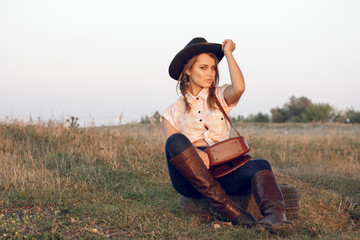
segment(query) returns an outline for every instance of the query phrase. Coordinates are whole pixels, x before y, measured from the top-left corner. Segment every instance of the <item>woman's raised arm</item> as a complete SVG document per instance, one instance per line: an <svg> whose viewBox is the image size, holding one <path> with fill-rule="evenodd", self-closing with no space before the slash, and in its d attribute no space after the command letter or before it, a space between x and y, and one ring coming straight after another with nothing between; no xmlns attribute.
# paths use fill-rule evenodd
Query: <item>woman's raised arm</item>
<svg viewBox="0 0 360 240"><path fill-rule="evenodd" d="M223 41L222 46L223 51L228 63L231 81L231 86L227 87L224 92L224 96L228 104L230 105L238 101L245 90L245 83L243 75L237 63L236 62L232 53L235 49L235 43L231 40L227 39Z"/></svg>

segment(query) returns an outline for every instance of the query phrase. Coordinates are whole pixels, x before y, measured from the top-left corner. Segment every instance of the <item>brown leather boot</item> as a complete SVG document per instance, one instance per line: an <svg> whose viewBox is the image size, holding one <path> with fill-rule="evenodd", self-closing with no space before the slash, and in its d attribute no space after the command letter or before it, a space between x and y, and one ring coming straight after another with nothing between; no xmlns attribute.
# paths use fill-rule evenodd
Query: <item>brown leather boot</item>
<svg viewBox="0 0 360 240"><path fill-rule="evenodd" d="M192 145L183 152L174 158L169 161L191 184L195 189L208 199L209 202L212 207L219 212L230 219L233 224L238 225L249 227L254 226L258 223L253 216L237 205L235 204L225 192L217 181L213 179L212 175L206 167L202 160L198 154L194 146Z"/></svg>
<svg viewBox="0 0 360 240"><path fill-rule="evenodd" d="M253 194L261 212L264 217L261 219L256 227L257 230L267 230L271 233L279 235L286 235L291 234L294 230L294 226L292 222L286 220L285 209L285 202L283 196L279 187L276 181L274 173L270 170L259 170L255 175L252 180L251 185Z"/></svg>

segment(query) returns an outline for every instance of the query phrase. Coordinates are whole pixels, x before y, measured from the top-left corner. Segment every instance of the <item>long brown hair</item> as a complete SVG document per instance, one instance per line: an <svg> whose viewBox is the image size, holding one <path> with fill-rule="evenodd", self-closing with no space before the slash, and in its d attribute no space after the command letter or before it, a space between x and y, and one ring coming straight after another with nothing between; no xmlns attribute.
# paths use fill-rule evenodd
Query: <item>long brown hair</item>
<svg viewBox="0 0 360 240"><path fill-rule="evenodd" d="M186 108L186 112L190 112L191 108L191 106L187 99L185 95L190 82L190 78L186 71L192 68L197 60L198 54L187 61L187 63L185 64L178 80L178 88L179 88L184 100ZM216 105L214 98L215 94L215 90L219 83L219 75L218 68L216 67L215 74L215 78L211 85L209 89L209 95L207 101L208 107L212 110L214 110ZM211 53L205 53L207 54L215 60L216 65L217 67L218 63L218 60L215 54Z"/></svg>

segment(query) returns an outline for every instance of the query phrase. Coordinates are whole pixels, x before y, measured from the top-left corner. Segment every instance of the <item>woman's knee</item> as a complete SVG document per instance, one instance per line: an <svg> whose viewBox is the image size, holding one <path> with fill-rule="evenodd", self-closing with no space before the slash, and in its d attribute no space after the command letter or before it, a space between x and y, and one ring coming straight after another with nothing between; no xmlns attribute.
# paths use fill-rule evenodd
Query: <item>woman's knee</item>
<svg viewBox="0 0 360 240"><path fill-rule="evenodd" d="M267 170L272 170L271 165L269 161L264 159L258 159L254 160L256 163L256 167L254 169L256 174L257 170L258 171L266 169Z"/></svg>
<svg viewBox="0 0 360 240"><path fill-rule="evenodd" d="M261 170L267 169L265 170L272 170L270 162L264 159L254 159L256 160L252 160L247 163L246 164L247 167L253 169L253 174Z"/></svg>
<svg viewBox="0 0 360 240"><path fill-rule="evenodd" d="M189 139L184 135L180 133L174 133L176 134L172 134L167 140L165 146L166 152L170 154L173 158L174 157L178 155L184 151L189 147L192 145Z"/></svg>

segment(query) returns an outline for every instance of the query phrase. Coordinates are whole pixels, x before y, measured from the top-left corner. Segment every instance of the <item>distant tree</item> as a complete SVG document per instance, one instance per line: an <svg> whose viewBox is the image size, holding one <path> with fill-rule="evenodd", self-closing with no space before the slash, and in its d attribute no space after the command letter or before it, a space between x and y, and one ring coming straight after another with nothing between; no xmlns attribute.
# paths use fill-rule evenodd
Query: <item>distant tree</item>
<svg viewBox="0 0 360 240"><path fill-rule="evenodd" d="M231 117L232 122L267 122L271 121L276 123L293 122L309 122L313 121L318 122L328 122L330 121L346 123L360 123L360 111L356 111L352 108L345 111L336 110L327 103L323 103L313 104L310 99L302 96L298 98L294 96L291 96L288 102L285 103L282 108L278 107L270 109L271 117L267 114L259 113L255 115L251 114L246 118L240 115L236 117Z"/></svg>
<svg viewBox="0 0 360 240"><path fill-rule="evenodd" d="M286 112L288 120L288 121L295 122L301 122L302 120L302 113L304 113L306 109L310 104L311 106L311 100L305 97L301 97L297 98L295 96L291 96L289 100L289 102L284 104L284 108Z"/></svg>
<svg viewBox="0 0 360 240"><path fill-rule="evenodd" d="M273 123L274 122L280 123L290 121L294 122L298 122L302 121L302 114L305 110L311 103L311 102L312 101L305 97L301 97L297 98L295 96L291 96L288 102L283 105L283 108L278 108L271 109L272 119Z"/></svg>
<svg viewBox="0 0 360 240"><path fill-rule="evenodd" d="M270 116L268 114L264 114L260 112L259 113L255 115L251 114L246 118L246 121L251 122L270 122Z"/></svg>
<svg viewBox="0 0 360 240"><path fill-rule="evenodd" d="M344 111L335 111L335 113L332 119L332 121L336 122L345 123L347 122L347 118Z"/></svg>
<svg viewBox="0 0 360 240"><path fill-rule="evenodd" d="M150 124L151 122L150 118L147 116L143 117L141 117L141 119L140 123L145 124Z"/></svg>
<svg viewBox="0 0 360 240"><path fill-rule="evenodd" d="M233 122L241 122L245 121L245 120L244 116L240 115L236 116L238 117L230 117L230 120Z"/></svg>
<svg viewBox="0 0 360 240"><path fill-rule="evenodd" d="M347 110L346 110L345 114L347 121L347 122L352 123L360 123L360 111L356 111L352 108Z"/></svg>
<svg viewBox="0 0 360 240"><path fill-rule="evenodd" d="M303 121L305 122L309 122L313 121L318 122L327 122L331 120L335 115L335 111L334 110L330 105L326 103L327 104L318 103L320 104L310 104L301 115Z"/></svg>
<svg viewBox="0 0 360 240"><path fill-rule="evenodd" d="M277 108L279 107L272 109L270 111L272 115L271 118L273 122L278 123L282 123L287 121L288 120L286 112L283 108Z"/></svg>
<svg viewBox="0 0 360 240"><path fill-rule="evenodd" d="M160 123L160 118L161 116L159 112L157 110L150 119L151 124L154 124L152 125Z"/></svg>

